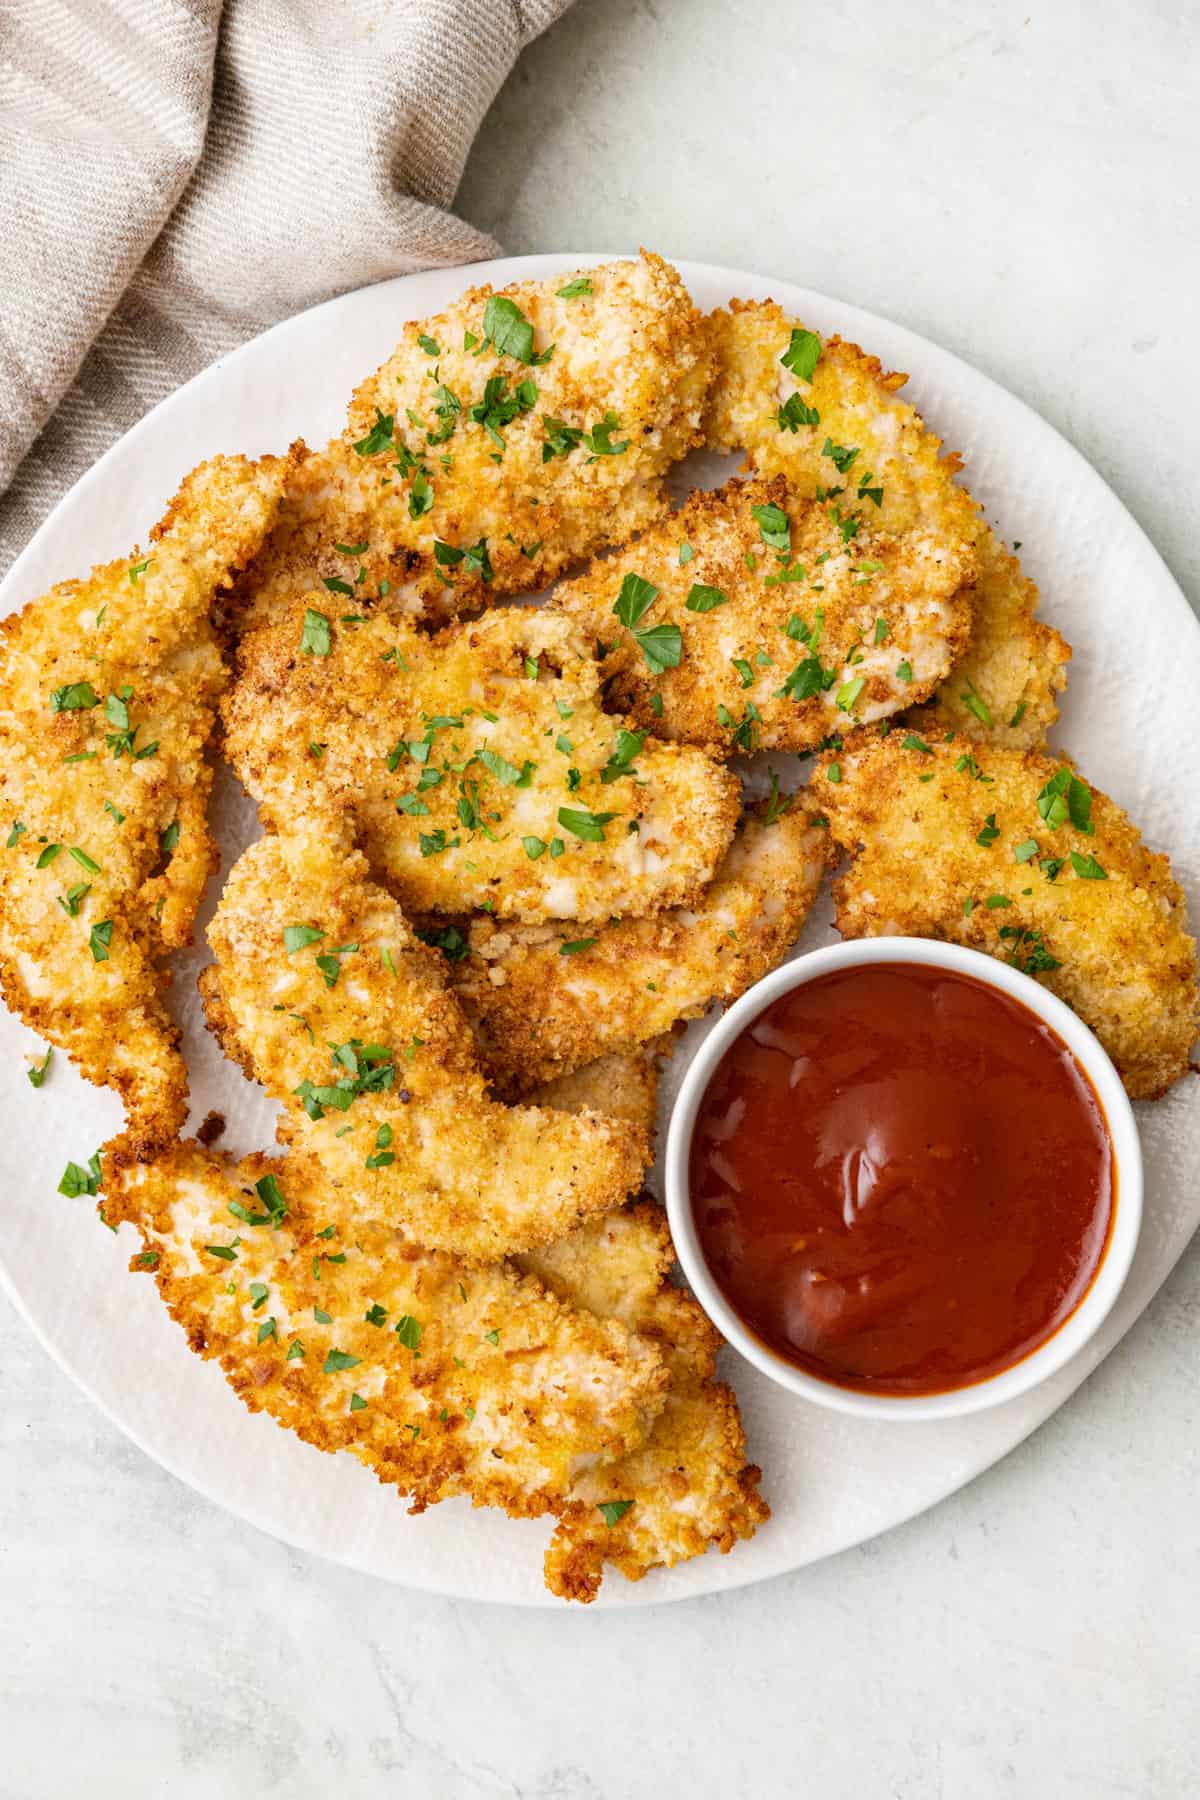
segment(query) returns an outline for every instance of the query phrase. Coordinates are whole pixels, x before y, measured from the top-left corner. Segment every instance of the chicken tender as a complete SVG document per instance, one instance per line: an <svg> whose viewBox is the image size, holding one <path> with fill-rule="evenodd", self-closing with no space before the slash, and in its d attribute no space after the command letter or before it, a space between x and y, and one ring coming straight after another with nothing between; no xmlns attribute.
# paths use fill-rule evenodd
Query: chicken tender
<svg viewBox="0 0 1200 1800"><path fill-rule="evenodd" d="M411 1500L413 1512L456 1494L529 1518L563 1506L578 1469L617 1457L639 1443L662 1405L667 1376L658 1348L621 1325L571 1308L531 1278L505 1266L471 1267L452 1256L419 1248L384 1223L357 1217L340 1232L319 1169L306 1158L251 1157L240 1163L186 1140L146 1163L119 1141L103 1154L105 1221L133 1223L145 1246L130 1266L151 1271L168 1309L198 1355L218 1361L238 1397L323 1451L346 1450Z"/></svg>
<svg viewBox="0 0 1200 1800"><path fill-rule="evenodd" d="M364 1216L375 1217L427 1246L487 1261L561 1235L590 1213L610 1209L638 1185L649 1152L644 1132L617 1120L505 1107L489 1098L466 1017L446 987L443 961L415 938L393 900L365 879L365 862L316 821L305 834L253 844L233 869L208 935L217 962L200 977L210 1023L226 1050L285 1107L280 1139L317 1158L326 1176L330 1217L347 1227Z"/></svg>
<svg viewBox="0 0 1200 1800"><path fill-rule="evenodd" d="M1065 687L1071 648L1058 632L1035 617L1038 600L1036 585L1023 575L1017 558L1006 551L992 530L984 525L977 544L977 576L974 594L974 619L967 650L949 678L940 685L927 705L914 709L908 720L916 729L939 733L951 728L979 741L1019 748L1043 748L1048 730L1058 718L1057 694Z"/></svg>
<svg viewBox="0 0 1200 1800"><path fill-rule="evenodd" d="M915 526L892 537L866 524L847 542L838 503L801 499L777 476L694 493L682 510L613 557L559 588L553 603L606 649L603 670L610 698L648 731L730 755L762 748L810 751L840 723L881 719L934 692L969 641L974 553L966 539ZM677 665L662 670L656 640L643 652L640 633L652 626L678 635Z"/></svg>
<svg viewBox="0 0 1200 1800"><path fill-rule="evenodd" d="M996 540L967 492L954 480L961 458L940 454L941 444L910 405L897 396L908 376L885 372L878 360L837 337L824 342L774 304L735 302L708 318L717 368L706 414L706 437L714 447L745 450L750 463L765 475L782 474L803 494L829 493L850 521L872 519L886 531L904 531L919 523L977 546L978 563L972 641L966 659L936 696L940 716L977 739L1037 748L1055 719L1070 649L1058 633L1036 620L1037 591Z"/></svg>
<svg viewBox="0 0 1200 1800"><path fill-rule="evenodd" d="M827 812L834 839L853 853L851 866L835 885L839 928L844 936L923 935L961 943L1006 960L1045 983L1096 1032L1134 1098L1156 1098L1186 1071L1198 1021L1196 946L1188 930L1184 897L1165 856L1148 851L1125 813L1061 759L1013 749L927 742L914 733L883 738L864 734L818 772L808 792Z"/></svg>
<svg viewBox="0 0 1200 1800"><path fill-rule="evenodd" d="M563 1300L602 1319L615 1319L659 1347L672 1377L664 1403L643 1444L616 1463L582 1470L575 1478L546 1556L546 1585L560 1596L589 1603L597 1594L606 1561L635 1582L656 1567L669 1567L716 1547L725 1553L769 1518L769 1508L758 1492L760 1470L746 1461L745 1438L733 1392L713 1379L719 1335L691 1296L667 1284L675 1258L661 1208L642 1203L588 1223L563 1240L521 1258L518 1263Z"/></svg>
<svg viewBox="0 0 1200 1800"><path fill-rule="evenodd" d="M255 465L235 456L200 465L185 481L146 548L56 587L0 625L0 811L7 847L0 852L0 983L7 1003L26 1023L69 1054L89 1080L116 1088L126 1106L129 1130L148 1144L175 1136L186 1114L187 1077L162 994L169 978L158 955L189 942L200 894L217 857L205 816L212 775L205 756L226 674L209 617L214 595L256 551L275 513L287 464L271 457Z"/></svg>
<svg viewBox="0 0 1200 1800"><path fill-rule="evenodd" d="M590 921L688 903L709 882L735 827L738 803L737 779L701 751L647 740L599 707L599 671L579 630L545 611L509 608L431 638L399 622L376 617L357 625L331 623L313 610L252 637L243 644L241 674L225 708L228 754L271 826L282 830L332 804L353 814L374 871L411 912L462 912L482 908L529 921L557 918Z"/></svg>
<svg viewBox="0 0 1200 1800"><path fill-rule="evenodd" d="M694 906L647 919L616 922L578 939L573 928L505 926L477 918L466 937L455 928L449 937L450 981L474 1026L483 1063L501 1094L516 1095L614 1051L629 1051L671 1029L679 1020L700 1016L713 1000L732 1001L783 959L801 931L830 858L828 831L813 824L799 804L781 813L778 797L744 821L711 886Z"/></svg>
<svg viewBox="0 0 1200 1800"><path fill-rule="evenodd" d="M472 289L442 315L405 325L397 350L352 398L348 430L298 470L278 530L245 587L251 622L273 616L279 604L330 579L354 590L356 600L377 597L436 622L502 594L537 590L574 562L644 526L665 511L664 472L701 439L701 412L712 365L707 334L677 272L658 256L643 256L548 281Z"/></svg>

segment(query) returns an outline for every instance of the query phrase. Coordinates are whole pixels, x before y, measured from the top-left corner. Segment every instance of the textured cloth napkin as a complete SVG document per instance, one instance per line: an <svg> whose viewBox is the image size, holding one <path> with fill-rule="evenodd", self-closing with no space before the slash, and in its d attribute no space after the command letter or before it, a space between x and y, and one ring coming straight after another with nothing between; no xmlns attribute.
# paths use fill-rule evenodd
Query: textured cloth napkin
<svg viewBox="0 0 1200 1800"><path fill-rule="evenodd" d="M217 357L270 324L322 299L387 276L495 255L494 241L448 213L475 131L522 48L566 10L571 0L0 0L0 576L62 493L150 407Z"/></svg>

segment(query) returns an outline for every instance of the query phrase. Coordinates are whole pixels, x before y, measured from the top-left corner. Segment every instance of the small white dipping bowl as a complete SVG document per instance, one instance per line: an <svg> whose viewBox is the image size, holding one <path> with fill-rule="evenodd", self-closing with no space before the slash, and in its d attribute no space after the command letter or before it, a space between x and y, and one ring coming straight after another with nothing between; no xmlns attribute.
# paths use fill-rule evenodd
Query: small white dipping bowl
<svg viewBox="0 0 1200 1800"><path fill-rule="evenodd" d="M668 1216L679 1260L697 1299L730 1345L767 1376L799 1396L844 1413L888 1419L922 1421L963 1415L1008 1401L1055 1374L1092 1338L1110 1311L1124 1283L1136 1249L1142 1217L1143 1173L1139 1136L1132 1109L1113 1064L1090 1029L1060 1001L1021 971L976 951L925 939L886 937L846 942L804 955L761 980L727 1011L700 1046L685 1076L670 1121L665 1159ZM690 1202L689 1165L693 1129L703 1096L725 1052L754 1019L777 998L833 971L876 963L929 966L971 976L1024 1005L1060 1037L1089 1077L1107 1120L1115 1167L1115 1215L1102 1261L1079 1305L1045 1342L999 1373L947 1392L916 1396L874 1394L836 1385L803 1371L772 1350L738 1316L718 1286L703 1257Z"/></svg>

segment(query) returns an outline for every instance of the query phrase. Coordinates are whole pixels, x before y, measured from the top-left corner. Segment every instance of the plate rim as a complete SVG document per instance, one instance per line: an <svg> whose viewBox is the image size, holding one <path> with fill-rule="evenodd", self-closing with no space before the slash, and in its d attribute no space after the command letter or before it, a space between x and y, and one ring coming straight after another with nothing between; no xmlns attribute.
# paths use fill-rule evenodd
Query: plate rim
<svg viewBox="0 0 1200 1800"><path fill-rule="evenodd" d="M403 290L423 277L462 278L463 287L489 281L508 283L590 266L632 254L628 250L540 252L409 272L353 288L295 312L213 361L150 408L58 499L0 581L0 618L26 603L19 590L23 570L34 563L63 511L102 480L111 463L130 453L181 395L220 382L241 359L250 360L264 340L340 307L353 297L383 289ZM766 289L773 285L818 312L824 305L852 315L868 346L872 327L880 325L916 353L916 367L924 351L964 372L1041 437L1051 439L1081 484L1089 485L1118 509L1162 574L1162 591L1154 603L1165 606L1169 584L1175 623L1184 618L1200 633L1200 621L1161 552L1113 486L1060 430L1019 396L965 358L893 319L792 280L660 252L689 286L696 277L732 294L749 284ZM233 1503L192 1472L184 1473L173 1455L152 1446L59 1348L16 1286L0 1246L0 1286L45 1352L100 1412L148 1458L208 1502L281 1543L396 1586L480 1604L562 1610L562 1601L545 1590L519 1597L482 1594L451 1579L422 1580L419 1573L382 1572L364 1558L317 1543L272 1519L268 1524L248 1503ZM831 1558L931 1511L1005 1459L1068 1402L1148 1307L1200 1228L1192 1228L1161 1277L1112 1345L1093 1360L1080 1357L1077 1377L1001 1451L953 1478L937 1497L898 1511L888 1524L864 1535L851 1525L820 1552L746 1571L713 1557L699 1559L723 1570L724 1578L684 1590L647 1592L640 1582L616 1600L608 1582L590 1611L615 1611L667 1605L746 1588ZM669 1582L669 1571L658 1573L654 1587Z"/></svg>

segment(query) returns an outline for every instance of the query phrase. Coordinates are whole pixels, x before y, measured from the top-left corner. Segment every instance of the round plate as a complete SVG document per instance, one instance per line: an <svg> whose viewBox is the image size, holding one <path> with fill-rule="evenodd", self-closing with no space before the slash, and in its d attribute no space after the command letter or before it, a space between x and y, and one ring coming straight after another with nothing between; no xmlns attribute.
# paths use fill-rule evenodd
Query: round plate
<svg viewBox="0 0 1200 1800"><path fill-rule="evenodd" d="M554 1604L541 1585L541 1553L551 1528L448 1502L415 1519L350 1456L325 1457L238 1404L216 1366L192 1356L149 1282L126 1273L133 1233L109 1234L86 1201L61 1198L55 1188L67 1158L81 1162L121 1125L116 1098L85 1085L60 1055L40 1092L25 1081L23 1056L36 1042L12 1016L0 1018L0 1190L5 1195L0 1277L52 1356L150 1456L210 1498L280 1538L390 1580L450 1595L509 1603ZM967 481L1004 539L1022 541L1021 562L1042 589L1044 613L1076 647L1058 735L1095 783L1128 808L1152 845L1168 848L1196 918L1200 913L1200 788L1180 776L1199 762L1200 632L1182 594L1134 520L1088 464L1044 422L970 366L896 325L803 289L705 265L679 264L699 305L771 295L822 333L840 332L912 376L907 396L967 462ZM631 1584L610 1573L598 1604L636 1606L734 1587L798 1567L873 1536L937 1502L1004 1455L1061 1404L1129 1327L1179 1257L1200 1218L1200 1091L1185 1080L1162 1102L1138 1108L1146 1159L1146 1218L1137 1258L1123 1296L1093 1345L1049 1383L999 1409L954 1421L901 1425L843 1416L787 1395L726 1352L774 1516L752 1542ZM349 391L390 352L402 321L435 312L471 284L544 277L600 258L564 255L519 258L400 278L329 302L271 330L180 389L115 445L56 508L0 587L0 613L142 540L187 469L218 451L266 452L300 435L317 444L340 429ZM173 1001L184 1028L196 1119L215 1106L231 1121L227 1141L238 1151L272 1144L274 1108L221 1057L200 1019L194 977L205 951L179 958ZM255 831L252 811L228 777L219 779L215 817L227 864ZM828 902L808 924L801 949L831 941ZM676 1083L703 1024L693 1026L665 1087ZM683 474L707 485L715 476L711 457ZM220 888L212 883L203 927Z"/></svg>

